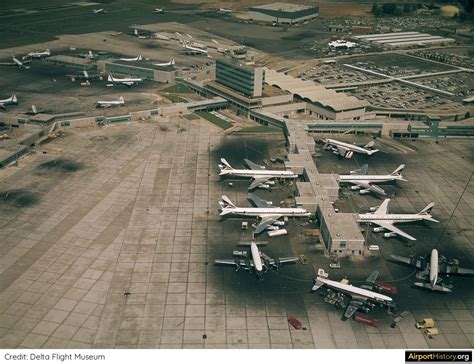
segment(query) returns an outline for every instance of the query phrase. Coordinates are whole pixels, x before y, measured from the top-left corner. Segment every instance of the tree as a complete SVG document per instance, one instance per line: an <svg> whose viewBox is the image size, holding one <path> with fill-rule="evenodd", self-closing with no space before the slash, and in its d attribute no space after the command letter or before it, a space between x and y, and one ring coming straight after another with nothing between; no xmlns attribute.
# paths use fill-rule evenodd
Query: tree
<svg viewBox="0 0 474 364"><path fill-rule="evenodd" d="M384 3L382 6L382 12L385 14L391 15L395 15L398 9L397 5L394 3Z"/></svg>
<svg viewBox="0 0 474 364"><path fill-rule="evenodd" d="M405 13L409 13L413 12L413 6L410 4L409 3L405 3L403 6L403 12Z"/></svg>
<svg viewBox="0 0 474 364"><path fill-rule="evenodd" d="M380 7L377 3L374 3L372 7L371 13L375 16L380 16L382 13L382 11Z"/></svg>

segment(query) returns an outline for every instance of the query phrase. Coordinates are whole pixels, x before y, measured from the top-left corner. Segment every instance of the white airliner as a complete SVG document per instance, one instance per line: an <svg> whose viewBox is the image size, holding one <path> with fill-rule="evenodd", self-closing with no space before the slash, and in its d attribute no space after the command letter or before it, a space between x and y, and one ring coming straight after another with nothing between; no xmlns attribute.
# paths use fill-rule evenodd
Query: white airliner
<svg viewBox="0 0 474 364"><path fill-rule="evenodd" d="M139 78L134 78L130 77L124 78L119 78L113 77L110 73L108 76L108 82L111 84L121 84L130 87L133 85L135 85L143 82L143 79Z"/></svg>
<svg viewBox="0 0 474 364"><path fill-rule="evenodd" d="M153 63L153 65L161 67L172 66L176 65L175 64L175 60L174 57L171 61L164 63Z"/></svg>
<svg viewBox="0 0 474 364"><path fill-rule="evenodd" d="M324 270L320 268L312 290L315 291L324 286L330 289L335 290L345 295L349 295L351 298L341 319L344 321L352 317L358 310L362 310L368 312L376 305L389 309L389 311L396 308L391 297L372 291L377 288L376 280L379 273L375 270L360 287L355 287L349 284L347 284L328 279L328 275Z"/></svg>
<svg viewBox="0 0 474 364"><path fill-rule="evenodd" d="M369 149L374 146L374 142L371 141L362 147L354 144L347 143L340 141L332 139L323 139L324 144L323 148L326 150L332 150L334 153L346 158L349 159L352 157L354 152L369 155L369 156L379 151L378 149Z"/></svg>
<svg viewBox="0 0 474 364"><path fill-rule="evenodd" d="M102 8L98 9L94 9L93 12L95 14L101 14L105 13L105 10Z"/></svg>
<svg viewBox="0 0 474 364"><path fill-rule="evenodd" d="M395 227L394 223L402 223L426 220L434 222L440 222L431 217L431 211L434 205L433 202L429 204L422 210L418 213L414 214L388 214L388 204L391 199L385 199L381 205L372 213L359 214L358 221L361 222L366 222L375 224L379 226L373 229L374 232L381 232L385 230L391 231L383 234L383 236L387 238L399 235L413 241L417 239L412 236Z"/></svg>
<svg viewBox="0 0 474 364"><path fill-rule="evenodd" d="M153 12L154 13L159 13L157 14L161 13L164 13L164 8L155 8Z"/></svg>
<svg viewBox="0 0 474 364"><path fill-rule="evenodd" d="M402 172L405 166L404 164L401 165L390 174L386 175L367 175L368 167L367 163L358 170L352 171L350 175L339 175L337 180L341 183L350 183L356 186L351 186L350 190L359 190L360 194L366 194L372 192L382 195L386 195L385 191L378 186L374 185L376 183L382 183L394 181L407 181L402 177Z"/></svg>
<svg viewBox="0 0 474 364"><path fill-rule="evenodd" d="M40 52L31 52L26 55L22 57L23 60L31 58L37 59L41 59L41 58L50 56L51 54L49 49L44 50L46 51Z"/></svg>
<svg viewBox="0 0 474 364"><path fill-rule="evenodd" d="M112 101L97 101L96 106L98 108L108 108L117 106L121 106L125 105L124 99L122 96L118 99L120 100Z"/></svg>
<svg viewBox="0 0 474 364"><path fill-rule="evenodd" d="M185 54L192 55L203 55L208 56L208 51L203 49L191 46L189 46L185 40L182 40L182 45L184 49Z"/></svg>
<svg viewBox="0 0 474 364"><path fill-rule="evenodd" d="M280 226L284 226L284 221L280 221L281 218L285 216L300 217L307 217L312 215L303 208L285 208L273 206L271 202L266 201L251 193L248 196L249 200L257 207L238 207L232 203L232 201L226 196L222 196L222 200L219 201L220 211L220 216L253 217L260 218L260 221L256 227L255 234L258 234L266 230L278 230Z"/></svg>
<svg viewBox="0 0 474 364"><path fill-rule="evenodd" d="M13 104L17 105L18 104L18 100L15 94L14 93L11 97L3 100L0 100L0 108L6 110L6 106L9 105Z"/></svg>
<svg viewBox="0 0 474 364"><path fill-rule="evenodd" d="M415 282L415 286L443 292L451 292L451 288L444 285L438 285L442 280L437 278L439 274L448 275L474 275L474 269L465 268L459 267L459 259L446 258L445 256L439 255L437 250L433 249L430 254L423 256L414 256L406 257L394 255L390 255L390 260L403 263L415 268L418 272L416 276L420 279L426 280L429 282Z"/></svg>
<svg viewBox="0 0 474 364"><path fill-rule="evenodd" d="M277 269L284 264L288 264L297 262L300 259L296 257L271 258L260 250L258 246L266 245L268 242L241 242L237 245L250 247L250 257L247 251L234 251L233 253L234 259L216 259L213 264L220 265L228 265L236 267L236 272L241 269L247 270L249 273L253 273L259 280L263 280L263 276L270 268Z"/></svg>
<svg viewBox="0 0 474 364"><path fill-rule="evenodd" d="M137 57L131 58L119 58L119 60L129 62L135 62L142 61L143 58L141 54L140 53Z"/></svg>
<svg viewBox="0 0 474 364"><path fill-rule="evenodd" d="M10 62L4 62L0 63L0 65L7 66L16 66L20 69L29 69L30 67L24 65L31 62L31 59L25 60L23 62L18 59L13 53L11 53L12 59L12 61Z"/></svg>
<svg viewBox="0 0 474 364"><path fill-rule="evenodd" d="M248 187L248 191L257 188L267 189L275 183L274 179L283 178L289 178L293 179L299 176L291 171L281 170L266 170L265 167L258 165L248 160L244 160L251 169L235 169L223 158L221 158L221 162L218 166L220 170L219 176L224 177L224 176L237 177L249 178L253 180L251 184Z"/></svg>

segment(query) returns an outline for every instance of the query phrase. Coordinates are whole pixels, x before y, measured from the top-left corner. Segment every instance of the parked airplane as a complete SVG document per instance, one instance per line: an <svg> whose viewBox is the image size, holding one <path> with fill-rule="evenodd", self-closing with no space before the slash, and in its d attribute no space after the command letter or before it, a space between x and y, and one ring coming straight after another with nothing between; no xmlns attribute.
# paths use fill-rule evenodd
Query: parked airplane
<svg viewBox="0 0 474 364"><path fill-rule="evenodd" d="M284 216L303 217L307 217L312 215L303 208L285 208L273 206L271 202L266 201L251 193L248 194L248 198L255 207L238 207L232 203L232 202L225 194L219 202L220 210L220 216L230 216L256 217L260 219L260 221L256 227L255 234L258 234L266 230L278 230L280 226L284 226L284 221L279 220Z"/></svg>
<svg viewBox="0 0 474 364"><path fill-rule="evenodd" d="M378 149L371 149L374 145L374 141L371 141L362 147L354 144L347 143L340 141L332 139L323 139L322 141L324 144L323 148L326 150L332 150L334 154L338 154L342 157L349 159L353 156L354 152L369 155L369 156L379 151Z"/></svg>
<svg viewBox="0 0 474 364"><path fill-rule="evenodd" d="M424 279L429 278L429 284L427 283L416 282L415 286L446 292L451 292L450 288L442 285L440 286L436 284L442 280L437 278L438 274L448 275L474 275L474 269L465 268L459 267L459 259L448 258L442 255L439 255L437 250L433 249L431 253L424 256L417 256L411 255L410 257L406 257L395 255L390 255L390 260L403 263L411 266L418 270L417 278ZM437 288L441 286L441 290Z"/></svg>
<svg viewBox="0 0 474 364"><path fill-rule="evenodd" d="M106 11L102 8L98 9L94 9L93 12L95 14L104 14L105 12Z"/></svg>
<svg viewBox="0 0 474 364"><path fill-rule="evenodd" d="M31 52L21 58L24 60L31 58L37 59L41 59L41 58L50 56L51 54L49 49L44 50L46 51L40 52Z"/></svg>
<svg viewBox="0 0 474 364"><path fill-rule="evenodd" d="M124 78L119 78L113 77L110 73L108 76L108 82L111 84L121 84L130 87L133 85L135 85L143 82L143 79L139 78L134 78L130 77Z"/></svg>
<svg viewBox="0 0 474 364"><path fill-rule="evenodd" d="M153 13L157 13L159 14L164 13L164 8L155 8L153 12Z"/></svg>
<svg viewBox="0 0 474 364"><path fill-rule="evenodd" d="M370 312L376 305L383 308L387 308L389 312L396 309L396 305L391 297L372 291L377 288L376 282L379 272L375 271L372 273L360 287L355 287L349 284L347 284L328 279L328 274L321 267L318 271L318 276L315 280L315 284L312 289L313 292L325 286L329 289L337 291L345 295L350 296L350 300L341 319L344 321L350 318L359 310L366 312Z"/></svg>
<svg viewBox="0 0 474 364"><path fill-rule="evenodd" d="M378 186L374 185L375 183L379 183L395 181L401 180L402 181L406 181L402 175L402 171L406 165L402 164L390 174L386 175L367 175L368 165L364 164L360 169L350 172L350 175L339 175L338 179L340 183L350 183L356 186L351 186L350 190L359 190L360 194L366 194L372 192L382 195L386 195L385 191Z"/></svg>
<svg viewBox="0 0 474 364"><path fill-rule="evenodd" d="M37 105L32 104L30 109L27 110L25 114L30 115L36 115L41 112L39 110L36 106Z"/></svg>
<svg viewBox="0 0 474 364"><path fill-rule="evenodd" d="M78 54L75 56L82 58L93 60L97 57L96 56L90 49L87 53Z"/></svg>
<svg viewBox="0 0 474 364"><path fill-rule="evenodd" d="M250 257L247 251L234 251L233 253L234 259L216 259L214 262L215 265L228 265L236 267L236 272L241 269L243 269L256 276L258 280L263 280L263 275L271 268L278 270L279 267L284 264L288 264L297 262L300 259L296 257L271 258L260 250L258 246L263 246L267 244L267 242L240 242L237 246L246 246L250 248Z"/></svg>
<svg viewBox="0 0 474 364"><path fill-rule="evenodd" d="M0 108L6 110L6 106L9 105L15 104L16 105L18 104L18 100L15 94L14 93L11 97L3 100L0 100Z"/></svg>
<svg viewBox="0 0 474 364"><path fill-rule="evenodd" d="M385 199L381 205L372 213L359 214L358 222L366 222L375 224L379 226L373 229L374 232L380 232L387 230L391 232L384 233L384 237L388 238L398 235L402 236L410 240L416 240L415 238L399 229L394 226L395 223L400 223L417 221L428 220L434 222L440 222L431 217L431 211L434 205L433 202L429 204L422 210L418 213L414 214L388 214L388 204L391 199Z"/></svg>
<svg viewBox="0 0 474 364"><path fill-rule="evenodd" d="M268 189L270 186L275 184L274 179L281 178L289 178L293 179L299 176L290 171L282 170L266 170L265 167L258 165L248 160L244 160L251 169L235 169L223 158L221 158L221 162L218 166L220 170L219 176L223 177L224 176L249 178L253 180L248 187L248 191L257 188Z"/></svg>
<svg viewBox="0 0 474 364"><path fill-rule="evenodd" d="M28 60L21 61L12 53L11 52L12 60L11 62L4 62L0 63L0 65L7 66L16 66L20 69L29 69L30 67L24 65L29 63L33 60L30 59Z"/></svg>
<svg viewBox="0 0 474 364"><path fill-rule="evenodd" d="M112 101L97 101L96 106L98 108L108 108L117 106L121 106L125 105L124 99L122 96L118 99L120 100Z"/></svg>
<svg viewBox="0 0 474 364"><path fill-rule="evenodd" d="M174 66L175 64L175 60L174 57L171 61L164 63L153 63L153 65L161 67Z"/></svg>
<svg viewBox="0 0 474 364"><path fill-rule="evenodd" d="M137 57L131 58L119 58L119 60L129 62L135 62L142 61L143 58L141 54L140 53Z"/></svg>
<svg viewBox="0 0 474 364"><path fill-rule="evenodd" d="M182 45L184 49L185 54L192 55L203 55L208 56L208 51L200 48L189 46L185 40L180 40L182 41Z"/></svg>

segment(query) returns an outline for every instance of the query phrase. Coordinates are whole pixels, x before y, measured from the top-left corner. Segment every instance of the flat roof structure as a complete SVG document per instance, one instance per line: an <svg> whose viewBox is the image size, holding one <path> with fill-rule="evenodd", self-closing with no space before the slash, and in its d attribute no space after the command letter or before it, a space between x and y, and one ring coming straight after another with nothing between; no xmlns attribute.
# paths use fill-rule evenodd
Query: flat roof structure
<svg viewBox="0 0 474 364"><path fill-rule="evenodd" d="M353 36L355 39L368 42L374 43L380 45L385 45L393 47L407 47L417 45L421 43L431 44L436 43L448 43L455 42L455 39L451 38L447 38L439 36L434 36L430 34L425 33L413 32L398 32L393 33L387 33Z"/></svg>
<svg viewBox="0 0 474 364"><path fill-rule="evenodd" d="M309 9L311 9L311 7L299 4L283 3L272 3L268 4L265 4L251 7L249 10L270 10L286 12L293 13Z"/></svg>
<svg viewBox="0 0 474 364"><path fill-rule="evenodd" d="M305 21L313 19L319 14L319 7L313 6L314 7L299 4L283 3L273 3L269 4L254 6L249 8L249 15L253 20L270 22L291 24L297 22Z"/></svg>
<svg viewBox="0 0 474 364"><path fill-rule="evenodd" d="M313 81L304 81L267 68L265 68L265 81L271 85L290 92L295 95L312 103L318 104L325 108L329 108L336 112L364 108L370 105L367 101L358 99L352 96L348 96L343 93L337 93L336 91L327 89L325 87L316 85Z"/></svg>

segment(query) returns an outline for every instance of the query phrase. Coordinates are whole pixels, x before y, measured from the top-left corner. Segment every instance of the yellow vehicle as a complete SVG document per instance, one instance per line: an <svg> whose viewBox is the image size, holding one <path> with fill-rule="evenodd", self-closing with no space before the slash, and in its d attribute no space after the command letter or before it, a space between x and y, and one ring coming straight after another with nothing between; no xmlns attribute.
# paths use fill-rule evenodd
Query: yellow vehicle
<svg viewBox="0 0 474 364"><path fill-rule="evenodd" d="M434 327L435 325L434 320L431 318L426 318L421 321L416 323L416 325L415 325L417 329L429 329Z"/></svg>
<svg viewBox="0 0 474 364"><path fill-rule="evenodd" d="M433 337L438 335L439 334L438 329L434 328L429 328L425 330L425 334L430 338L434 338Z"/></svg>

